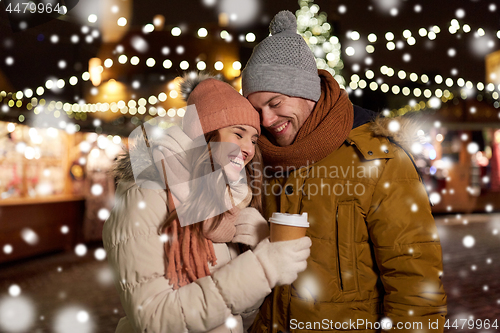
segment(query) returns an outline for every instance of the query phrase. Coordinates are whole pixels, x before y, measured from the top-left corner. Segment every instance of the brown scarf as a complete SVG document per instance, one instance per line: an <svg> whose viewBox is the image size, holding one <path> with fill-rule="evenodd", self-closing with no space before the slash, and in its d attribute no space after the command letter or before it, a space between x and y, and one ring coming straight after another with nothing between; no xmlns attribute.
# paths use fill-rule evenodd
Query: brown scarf
<svg viewBox="0 0 500 333"><path fill-rule="evenodd" d="M353 107L345 90L341 89L336 81L329 72L322 70L317 70L321 80L321 96L310 116L306 120L300 129L293 144L284 147L276 146L264 135L260 136L258 143L266 164L272 167L273 171L286 170L286 167L292 167L299 168L308 164L312 164L324 158L334 151L339 148L347 137L353 125Z"/></svg>

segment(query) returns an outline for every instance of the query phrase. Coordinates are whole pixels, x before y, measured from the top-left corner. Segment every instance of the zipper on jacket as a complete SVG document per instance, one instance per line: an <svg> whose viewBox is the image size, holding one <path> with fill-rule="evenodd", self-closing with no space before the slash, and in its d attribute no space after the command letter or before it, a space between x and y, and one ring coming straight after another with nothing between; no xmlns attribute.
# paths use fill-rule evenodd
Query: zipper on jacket
<svg viewBox="0 0 500 333"><path fill-rule="evenodd" d="M343 291L343 287L341 273L340 259L339 246L339 242L338 232L339 228L338 221L338 210L339 205L337 203L336 214L336 238L337 258L337 264L338 270L337 268L338 275L339 287L341 291Z"/></svg>

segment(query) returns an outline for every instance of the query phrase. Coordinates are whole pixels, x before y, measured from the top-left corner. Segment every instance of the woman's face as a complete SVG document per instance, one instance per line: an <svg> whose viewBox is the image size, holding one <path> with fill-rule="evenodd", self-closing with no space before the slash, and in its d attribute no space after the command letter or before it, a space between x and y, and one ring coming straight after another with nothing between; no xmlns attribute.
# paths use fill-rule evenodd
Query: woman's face
<svg viewBox="0 0 500 333"><path fill-rule="evenodd" d="M216 154L220 157L219 163L224 166L224 169L228 177L232 182L238 179L240 173L244 168L253 158L255 154L255 146L259 136L257 131L254 127L246 125L235 125L227 127L218 130L220 142L231 143L228 145L223 145L220 154Z"/></svg>

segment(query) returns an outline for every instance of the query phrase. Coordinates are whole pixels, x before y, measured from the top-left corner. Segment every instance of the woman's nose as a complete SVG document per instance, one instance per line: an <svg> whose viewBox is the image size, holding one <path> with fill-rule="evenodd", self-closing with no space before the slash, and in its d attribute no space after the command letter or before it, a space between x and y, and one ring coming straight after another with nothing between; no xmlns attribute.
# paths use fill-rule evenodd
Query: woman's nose
<svg viewBox="0 0 500 333"><path fill-rule="evenodd" d="M241 143L240 147L245 161L246 162L252 159L255 153L255 147L252 141L252 139L246 139Z"/></svg>

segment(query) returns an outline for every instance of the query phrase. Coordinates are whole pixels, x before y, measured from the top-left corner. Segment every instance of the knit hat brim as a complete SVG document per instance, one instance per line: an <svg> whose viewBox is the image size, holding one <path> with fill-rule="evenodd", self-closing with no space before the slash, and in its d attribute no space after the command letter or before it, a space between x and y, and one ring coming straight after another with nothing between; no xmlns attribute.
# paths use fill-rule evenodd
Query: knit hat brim
<svg viewBox="0 0 500 333"><path fill-rule="evenodd" d="M294 97L299 97L311 100L317 102L321 94L321 89L320 78L316 72L315 74L297 67L278 64L260 64L257 66L248 65L243 71L242 76L242 86L243 94L246 98L251 94L257 92L275 92Z"/></svg>
<svg viewBox="0 0 500 333"><path fill-rule="evenodd" d="M260 136L260 118L259 114L253 107L249 101L241 95L230 85L222 81L211 78L207 78L197 82L195 88L189 93L187 101L188 105L183 120L183 131L192 139L204 134L230 126L239 125L246 125L254 127Z"/></svg>

